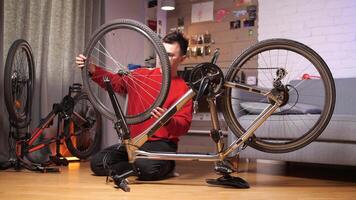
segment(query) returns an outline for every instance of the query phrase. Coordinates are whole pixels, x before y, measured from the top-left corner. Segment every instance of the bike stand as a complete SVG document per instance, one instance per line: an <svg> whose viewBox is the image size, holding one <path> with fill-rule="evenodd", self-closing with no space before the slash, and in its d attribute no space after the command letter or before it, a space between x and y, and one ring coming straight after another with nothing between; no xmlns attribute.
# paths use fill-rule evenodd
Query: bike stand
<svg viewBox="0 0 356 200"><path fill-rule="evenodd" d="M27 162L19 158L11 158L6 162L4 162L0 163L0 170L6 170L12 168L16 171L20 171L24 168L31 171L35 171L44 173L51 172L60 172L60 170L58 167L54 167L44 166L40 164L31 163L27 163ZM59 154L58 156L58 154L55 156L50 156L50 160L57 165L61 165L66 166L68 165L68 160Z"/></svg>
<svg viewBox="0 0 356 200"><path fill-rule="evenodd" d="M0 163L0 170L8 170L6 169L13 168L15 171L19 171L24 168L31 171L35 171L44 173L51 172L58 172L60 171L59 168L55 167L50 167L42 166L38 164L33 164L25 163L25 162L18 159L10 159L10 160L4 163Z"/></svg>
<svg viewBox="0 0 356 200"><path fill-rule="evenodd" d="M230 175L225 175L215 179L208 179L205 181L209 184L216 185L221 185L233 187L237 188L246 189L250 187L248 183L248 182L243 179L239 177L234 177Z"/></svg>
<svg viewBox="0 0 356 200"><path fill-rule="evenodd" d="M52 162L58 166L68 166L69 162L66 158L59 153L58 153L54 156L49 156L49 157L51 161Z"/></svg>
<svg viewBox="0 0 356 200"><path fill-rule="evenodd" d="M14 168L17 172L18 171L21 169L21 165L20 162L19 162L15 160L9 160L6 162L1 162L0 165L0 170L6 170L10 168Z"/></svg>
<svg viewBox="0 0 356 200"><path fill-rule="evenodd" d="M44 173L49 172L58 172L60 171L59 168L55 167L50 167L39 164L28 162L25 161L21 149L21 155L16 155L16 153L14 152L10 152L10 153L8 161L0 163L0 170L6 170L12 168L16 171L21 171L23 168L31 171L35 171ZM10 136L13 140L14 137L13 136L14 132L10 132ZM26 138L20 138L20 141L24 140Z"/></svg>
<svg viewBox="0 0 356 200"><path fill-rule="evenodd" d="M130 192L130 187L128 186L128 182L126 178L127 178L132 175L136 174L135 171L136 170L130 170L120 175L111 175L111 177L113 180L116 186L116 188L121 189L126 192ZM107 181L108 183L108 178Z"/></svg>
<svg viewBox="0 0 356 200"><path fill-rule="evenodd" d="M239 177L236 177L229 175L234 172L234 171L229 163L230 162L224 161L219 161L221 162L217 162L215 166L215 172L218 174L222 175L222 176L216 179L208 179L205 181L209 184L216 185L221 185L233 187L237 188L246 189L250 187L247 181Z"/></svg>
<svg viewBox="0 0 356 200"><path fill-rule="evenodd" d="M57 167L51 167L37 166L33 166L35 167L34 170L34 171L38 171L43 173L54 172L60 172L60 169Z"/></svg>

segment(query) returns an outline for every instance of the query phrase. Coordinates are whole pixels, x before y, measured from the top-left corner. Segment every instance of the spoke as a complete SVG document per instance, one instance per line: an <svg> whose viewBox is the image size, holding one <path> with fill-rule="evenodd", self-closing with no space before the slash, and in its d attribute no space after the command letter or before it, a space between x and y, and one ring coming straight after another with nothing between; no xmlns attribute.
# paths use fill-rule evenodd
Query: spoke
<svg viewBox="0 0 356 200"><path fill-rule="evenodd" d="M150 96L151 96L152 99L156 98L152 96L153 95L149 93L149 92L144 89L144 87L139 84L135 84L137 83L130 78L131 77L126 76L121 79L125 82L126 86L132 89L132 91L136 92L136 93L140 95L137 96L141 96L140 94L137 89L138 87L142 88L143 91ZM150 103L147 99L143 98L140 98L141 106L142 104L143 108L145 108L145 104L148 105L150 105ZM132 81L134 86L131 85L128 80L125 79L127 78ZM157 91L158 93L160 92L158 91Z"/></svg>
<svg viewBox="0 0 356 200"><path fill-rule="evenodd" d="M263 62L264 62L266 67L263 69L270 69L270 75L271 73L272 80L271 79L266 76L268 75L265 75L267 79L266 81L272 81L273 82L273 75L272 70L275 69L270 66L270 68L266 61L264 57L263 53L261 53L261 57Z"/></svg>
<svg viewBox="0 0 356 200"><path fill-rule="evenodd" d="M270 79L267 75L268 72L264 73L263 71L264 69L262 66L263 69L261 69L261 72L266 79L266 83L267 81L266 85L265 83L260 81L259 83L260 85L266 87L264 88L269 88L273 87L268 85L268 80L270 80ZM272 69L268 70L271 71L272 71Z"/></svg>
<svg viewBox="0 0 356 200"><path fill-rule="evenodd" d="M293 80L293 78L294 76L292 78L292 75L294 75L296 76L294 79L298 79L298 74L299 74L301 73L296 73L292 72L295 70L293 69L298 69L298 67L305 59L304 57L299 55L300 54L297 54L295 55L300 57L298 61L296 63L298 64L294 65L296 66L292 68L291 72L287 72L288 74L288 75L285 80L286 80L286 83L291 82L289 81ZM300 70L303 71L304 71L304 69Z"/></svg>
<svg viewBox="0 0 356 200"><path fill-rule="evenodd" d="M114 59L112 55L111 55L109 51L107 51L107 50L104 46L99 40L98 42L99 46L100 46L104 49L106 53L105 53L100 50L97 48L100 53L101 51L103 55L107 56L109 58L116 64L119 69L120 69L120 65L122 68L125 68L125 66L119 62Z"/></svg>
<svg viewBox="0 0 356 200"><path fill-rule="evenodd" d="M139 100L141 103L142 108L145 109L146 109L144 102L145 100L146 104L146 105L150 105L150 104L147 99L143 98L139 98ZM135 90L138 95L138 91L137 88L138 84L132 84L135 86L135 89L134 92ZM149 94L149 93L144 90L145 92ZM133 88L132 85L131 87Z"/></svg>
<svg viewBox="0 0 356 200"><path fill-rule="evenodd" d="M136 77L134 76L144 76L141 74L132 74L131 72L130 76ZM155 75L150 75L150 77L160 77L163 75L157 75L159 74ZM152 81L154 81L153 79Z"/></svg>
<svg viewBox="0 0 356 200"><path fill-rule="evenodd" d="M108 65L100 60L97 56L93 55L90 56L93 57L97 59L98 61L98 63L91 62L91 63L100 67L102 66L108 66ZM107 68L105 67L105 70L110 72L114 74L118 73L116 72L118 71L114 71L109 67ZM116 67L111 67L114 68Z"/></svg>
<svg viewBox="0 0 356 200"><path fill-rule="evenodd" d="M73 115L77 117L77 118L83 122L84 123L80 123L82 124L87 122L86 118L81 116L79 113L81 112L78 113L78 111L73 111Z"/></svg>
<svg viewBox="0 0 356 200"><path fill-rule="evenodd" d="M142 85L146 86L151 89L158 93L161 91L157 89L156 89L150 85L139 79L134 77L129 76L125 76L128 77L130 79L134 82L135 79L138 83L139 82L141 83L139 84L141 88L145 88L142 86L141 85ZM158 83L156 84L162 85L162 83L157 81L154 83Z"/></svg>
<svg viewBox="0 0 356 200"><path fill-rule="evenodd" d="M148 77L141 74L136 73L134 74L132 73L127 76L134 78L132 79L137 79L136 76L139 77L144 77L149 80L153 82L158 84L162 84L162 83L153 79L149 78ZM163 75L156 75L153 77L158 77ZM143 84L145 84L144 82Z"/></svg>
<svg viewBox="0 0 356 200"><path fill-rule="evenodd" d="M144 86L153 90L158 93L161 91L154 88L138 78L139 77L144 77L146 76L142 75L133 73L126 76L124 77L127 77L122 79L126 84L129 87L138 94L137 89L139 87L143 89L140 91L143 91L149 96L153 99L155 99L155 98L151 93L146 90ZM145 108L145 105L150 105L149 101L142 98L140 98L141 105ZM162 84L158 81L156 81L153 79L146 77L147 79L158 84ZM131 80L131 82L136 83L133 87L126 78L127 78ZM105 70L110 71L110 69L109 68L105 68ZM99 58L98 60L100 61ZM93 57L95 57L94 55ZM114 71L113 73L115 73Z"/></svg>
<svg viewBox="0 0 356 200"><path fill-rule="evenodd" d="M128 78L134 83L134 85L139 87L143 89L143 91L149 95L152 99L156 98L146 90L145 89L141 84L148 86L152 89L156 91L158 93L161 91L159 90L158 90L149 85L148 85L142 81L136 78L140 83L135 84L136 82L132 79L130 77L126 76ZM131 86L131 88L133 88L129 83L128 85L128 81L125 81L125 78L124 80L129 87ZM137 90L134 90L135 92L139 94Z"/></svg>

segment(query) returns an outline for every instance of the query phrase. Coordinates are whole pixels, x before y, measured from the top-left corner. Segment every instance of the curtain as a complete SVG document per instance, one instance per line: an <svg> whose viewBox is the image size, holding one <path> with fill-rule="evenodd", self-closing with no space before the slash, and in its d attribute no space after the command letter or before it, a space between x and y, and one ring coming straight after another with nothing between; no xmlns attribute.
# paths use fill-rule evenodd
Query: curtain
<svg viewBox="0 0 356 200"><path fill-rule="evenodd" d="M32 49L35 62L35 90L33 100L31 130L39 124L40 120L48 114L52 109L53 103L59 103L64 96L68 93L68 88L72 83L82 83L80 70L76 69L75 64L75 56L84 51L85 45L88 41L92 32L102 24L104 16L104 1L96 0L0 0L2 17L0 14L2 39L0 45L2 54L0 76L0 86L1 90L0 107L0 161L8 159L8 145L7 139L9 128L8 115L4 104L3 93L3 76L6 57L9 48L14 41L21 38L28 41Z"/></svg>

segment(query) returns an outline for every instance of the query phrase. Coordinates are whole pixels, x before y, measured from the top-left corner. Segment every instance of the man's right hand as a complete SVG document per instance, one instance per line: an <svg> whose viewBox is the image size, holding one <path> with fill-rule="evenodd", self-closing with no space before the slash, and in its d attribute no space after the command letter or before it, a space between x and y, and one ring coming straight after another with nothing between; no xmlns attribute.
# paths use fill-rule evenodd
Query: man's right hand
<svg viewBox="0 0 356 200"><path fill-rule="evenodd" d="M81 68L84 67L85 60L87 59L84 55L80 54L76 57L76 64L79 65L77 66Z"/></svg>
<svg viewBox="0 0 356 200"><path fill-rule="evenodd" d="M76 58L76 63L79 68L83 68L84 66L85 60L86 62L87 56L86 58L83 54L79 54ZM95 65L93 64L89 64L89 71L90 73L94 73L95 71Z"/></svg>

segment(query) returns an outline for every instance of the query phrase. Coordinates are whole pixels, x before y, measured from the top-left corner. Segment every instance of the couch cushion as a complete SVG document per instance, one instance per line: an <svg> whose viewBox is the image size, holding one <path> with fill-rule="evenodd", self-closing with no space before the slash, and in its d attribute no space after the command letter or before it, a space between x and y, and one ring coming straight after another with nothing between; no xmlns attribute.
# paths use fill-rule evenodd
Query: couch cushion
<svg viewBox="0 0 356 200"><path fill-rule="evenodd" d="M295 104L297 105L290 105L288 104L280 108L278 108L274 114L319 114L321 113L321 109L317 106L306 104L300 103ZM250 114L258 114L262 112L269 104L268 103L256 102L242 102L240 103L241 109L242 109Z"/></svg>
<svg viewBox="0 0 356 200"><path fill-rule="evenodd" d="M255 131L257 135L261 137L272 138L282 138L286 137L284 133L283 125L281 125L280 120L287 120L284 126L289 127L287 137L300 137L302 133L297 127L310 127L314 122L319 115L306 114L308 115L288 115L287 119L284 115L273 115L268 118L269 122L268 124L262 124L262 126ZM324 131L319 137L318 140L340 141L341 142L349 141L356 142L356 115L338 115L334 114L332 117L330 122ZM245 127L249 126L258 115L245 115L238 118L242 126Z"/></svg>
<svg viewBox="0 0 356 200"><path fill-rule="evenodd" d="M335 105L334 114L343 114L356 115L356 108L355 104L356 100L356 93L353 88L356 83L356 78L338 78L334 79L336 90L336 101ZM315 80L303 81L303 84L300 84L301 80L293 80L289 83L292 85L298 85L298 91L301 95L300 96L299 102L307 102L316 105L320 104L320 99L316 98L313 98L315 92L320 90L322 87L320 80Z"/></svg>
<svg viewBox="0 0 356 200"><path fill-rule="evenodd" d="M248 147L240 153L241 157L262 159L266 159L288 161L300 162L313 163L317 163L339 165L351 165L356 166L356 154L351 152L356 152L356 145L352 144L321 142L314 142L303 148L293 152L280 154L275 154L262 152L254 149L250 147Z"/></svg>

